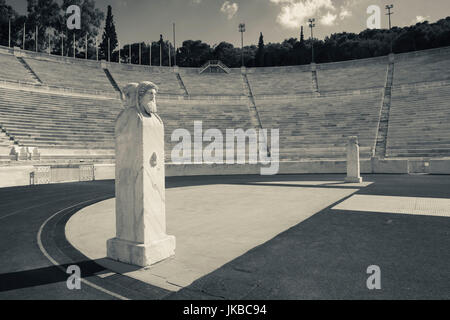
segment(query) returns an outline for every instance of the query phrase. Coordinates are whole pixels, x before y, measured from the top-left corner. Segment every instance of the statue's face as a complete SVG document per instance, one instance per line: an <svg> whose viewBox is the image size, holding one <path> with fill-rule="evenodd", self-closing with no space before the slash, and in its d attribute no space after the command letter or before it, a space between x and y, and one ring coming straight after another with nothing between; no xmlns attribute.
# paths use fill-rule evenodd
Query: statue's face
<svg viewBox="0 0 450 320"><path fill-rule="evenodd" d="M155 113L156 111L156 90L154 89L150 89L152 90L148 90L145 94L140 100L140 104L145 110L148 114Z"/></svg>

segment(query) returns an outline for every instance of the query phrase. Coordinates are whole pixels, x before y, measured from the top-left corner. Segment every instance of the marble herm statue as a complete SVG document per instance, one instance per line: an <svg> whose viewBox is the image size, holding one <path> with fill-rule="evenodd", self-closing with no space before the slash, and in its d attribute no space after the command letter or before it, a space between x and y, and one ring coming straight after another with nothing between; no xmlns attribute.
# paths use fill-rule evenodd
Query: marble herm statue
<svg viewBox="0 0 450 320"><path fill-rule="evenodd" d="M107 256L115 260L143 267L150 265L174 255L175 247L175 237L166 235L165 199L164 142L164 125L157 113L156 102L157 86L151 82L141 82L140 84L130 83L123 90L126 107L119 115L116 121L115 130L116 178L115 182L116 202L116 237L107 241Z"/></svg>
<svg viewBox="0 0 450 320"><path fill-rule="evenodd" d="M347 150L347 176L345 180L346 182L357 183L362 183L362 178L360 175L360 171L359 150L358 137L354 136L350 136L348 139Z"/></svg>

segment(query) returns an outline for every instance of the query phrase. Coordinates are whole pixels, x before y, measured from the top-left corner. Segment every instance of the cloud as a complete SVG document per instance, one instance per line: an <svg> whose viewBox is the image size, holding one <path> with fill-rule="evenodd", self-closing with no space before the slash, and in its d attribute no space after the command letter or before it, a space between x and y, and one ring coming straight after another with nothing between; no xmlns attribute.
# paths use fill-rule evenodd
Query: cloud
<svg viewBox="0 0 450 320"><path fill-rule="evenodd" d="M203 1L201 0L191 0L191 3L195 5L197 5L201 3Z"/></svg>
<svg viewBox="0 0 450 320"><path fill-rule="evenodd" d="M233 17L237 12L239 7L237 3L232 3L229 1L225 1L222 6L220 10L222 13L226 14L228 19L232 19Z"/></svg>
<svg viewBox="0 0 450 320"><path fill-rule="evenodd" d="M348 8L342 7L341 8L341 12L340 10L339 16L340 20L343 20L347 18L352 16L352 12L347 9Z"/></svg>
<svg viewBox="0 0 450 320"><path fill-rule="evenodd" d="M413 19L413 23L420 23L426 21L428 21L430 18L430 16L423 16L419 15L417 16L416 17L414 21Z"/></svg>
<svg viewBox="0 0 450 320"><path fill-rule="evenodd" d="M319 17L326 10L328 11L327 15L319 19L326 17L327 23L332 20L334 24L334 22L336 15L331 14L330 10L332 11L336 10L331 0L271 0L269 1L280 6L281 6L281 11L277 18L277 22L284 26L288 28L297 28L301 25L305 25L309 18L315 17ZM334 20L332 19L332 16L335 16Z"/></svg>
<svg viewBox="0 0 450 320"><path fill-rule="evenodd" d="M320 19L320 23L323 25L328 26L332 26L334 25L337 18L337 15L330 13L332 12L327 12L327 14L322 16Z"/></svg>

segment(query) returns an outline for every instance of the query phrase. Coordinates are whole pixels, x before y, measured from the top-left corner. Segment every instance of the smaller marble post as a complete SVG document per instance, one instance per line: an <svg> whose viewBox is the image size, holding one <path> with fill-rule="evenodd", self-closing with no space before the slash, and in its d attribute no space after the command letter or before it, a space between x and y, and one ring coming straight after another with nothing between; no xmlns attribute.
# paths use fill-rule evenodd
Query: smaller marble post
<svg viewBox="0 0 450 320"><path fill-rule="evenodd" d="M346 182L355 183L362 183L362 178L360 175L359 149L358 141L358 137L354 136L350 136L348 139L347 150L347 176L345 180Z"/></svg>
<svg viewBox="0 0 450 320"><path fill-rule="evenodd" d="M164 129L163 123L156 113L156 98L157 86L150 82L142 82L139 84L133 83L126 86L123 91L127 104L125 110L120 113L116 121L115 131L116 147L115 181L116 203L116 237L107 241L107 256L111 259L143 267L153 264L174 255L175 245L175 237L166 234L165 200Z"/></svg>

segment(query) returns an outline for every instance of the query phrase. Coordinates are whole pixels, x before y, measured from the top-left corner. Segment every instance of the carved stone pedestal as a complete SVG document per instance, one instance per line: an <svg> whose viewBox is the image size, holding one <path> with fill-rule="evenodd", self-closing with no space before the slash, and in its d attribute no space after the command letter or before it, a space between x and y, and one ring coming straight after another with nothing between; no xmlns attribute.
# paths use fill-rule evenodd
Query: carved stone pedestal
<svg viewBox="0 0 450 320"><path fill-rule="evenodd" d="M347 148L347 176L345 181L351 183L362 183L362 178L360 175L359 149L357 136L351 136L348 141Z"/></svg>
<svg viewBox="0 0 450 320"><path fill-rule="evenodd" d="M127 98L127 108L121 113L116 121L115 133L116 141L116 237L107 241L107 256L115 260L144 267L155 263L169 257L174 254L175 246L175 237L166 234L165 200L164 142L164 125L156 113L155 92L149 93L153 98L149 99L145 97L152 87L149 83L142 83L136 89L136 85L129 86L124 90ZM145 102L154 99L148 103Z"/></svg>

